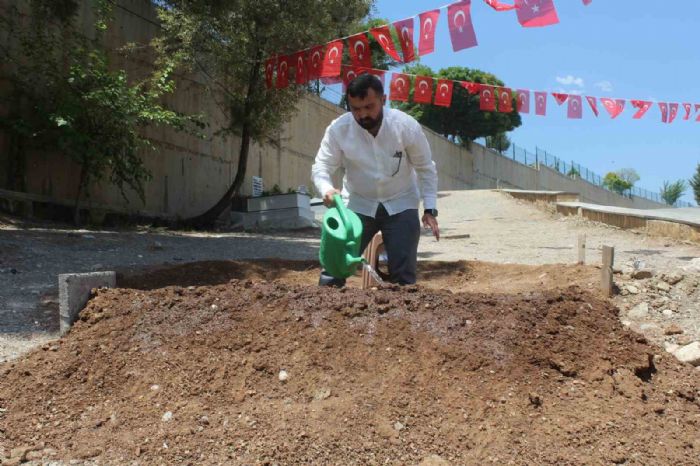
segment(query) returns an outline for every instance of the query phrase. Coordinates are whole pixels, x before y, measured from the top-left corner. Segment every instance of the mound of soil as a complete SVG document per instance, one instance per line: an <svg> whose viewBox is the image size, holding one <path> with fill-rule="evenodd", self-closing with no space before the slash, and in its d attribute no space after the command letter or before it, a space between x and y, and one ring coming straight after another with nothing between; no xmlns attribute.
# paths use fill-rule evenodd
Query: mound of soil
<svg viewBox="0 0 700 466"><path fill-rule="evenodd" d="M355 288L323 289L298 282L234 279L224 284L143 290L119 289L98 291L68 335L22 359L0 366L0 442L10 463L19 459L84 460L112 464L399 464L696 464L700 461L700 383L692 370L620 326L615 307L579 287L517 294L483 294L430 289L419 286L364 291Z"/></svg>

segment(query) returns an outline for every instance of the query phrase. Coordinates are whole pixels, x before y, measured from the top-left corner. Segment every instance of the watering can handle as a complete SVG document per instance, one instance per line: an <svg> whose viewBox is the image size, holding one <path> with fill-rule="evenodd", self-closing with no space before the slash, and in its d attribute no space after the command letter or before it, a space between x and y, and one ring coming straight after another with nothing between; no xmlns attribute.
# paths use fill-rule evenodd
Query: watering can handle
<svg viewBox="0 0 700 466"><path fill-rule="evenodd" d="M347 212L347 209L340 195L336 193L333 197L335 205L347 232L348 232L348 237L353 237L353 227Z"/></svg>

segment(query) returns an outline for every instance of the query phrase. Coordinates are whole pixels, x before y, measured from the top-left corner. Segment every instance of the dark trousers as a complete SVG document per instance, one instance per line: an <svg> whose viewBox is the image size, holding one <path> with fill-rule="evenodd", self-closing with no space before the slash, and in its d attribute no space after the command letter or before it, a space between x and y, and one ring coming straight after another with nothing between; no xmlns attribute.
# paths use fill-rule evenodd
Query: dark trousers
<svg viewBox="0 0 700 466"><path fill-rule="evenodd" d="M403 285L416 283L417 253L417 248L420 236L420 223L417 209L410 209L394 215L389 215L384 206L380 204L374 218L360 214L358 215L363 225L363 232L360 251L364 251L376 233L381 231L388 259L389 282ZM345 279L334 278L322 271L318 285L335 286L341 287L345 285Z"/></svg>

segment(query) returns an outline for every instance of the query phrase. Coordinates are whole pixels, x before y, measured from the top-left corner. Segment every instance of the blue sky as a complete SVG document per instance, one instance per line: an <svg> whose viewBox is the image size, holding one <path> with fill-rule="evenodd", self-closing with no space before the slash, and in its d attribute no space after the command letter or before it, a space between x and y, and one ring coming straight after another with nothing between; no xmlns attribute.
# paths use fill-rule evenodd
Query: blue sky
<svg viewBox="0 0 700 466"><path fill-rule="evenodd" d="M630 0L595 0L585 7L580 0L555 0L560 21L557 25L541 28L524 28L519 25L514 12L495 12L481 0L472 0L472 17L479 46L453 53L446 22L446 8L442 12L437 30L435 53L420 58L421 62L436 70L448 66L464 66L492 72L511 87L628 99L624 113L613 121L599 104L600 115L597 119L585 104L583 120L566 119L566 103L560 107L550 97L546 117L523 114L521 127L509 134L512 142L533 152L537 146L565 160L572 160L602 175L621 168L635 168L642 179L636 185L657 193L664 180L689 179L700 161L700 122L681 120L685 113L681 107L678 118L671 124L663 124L656 104L641 121L632 119L631 99L700 103L700 62L697 58L697 27L700 16L700 2L691 1L679 3ZM450 0L435 1L377 0L375 16L395 21L446 5ZM683 199L695 202L689 189Z"/></svg>

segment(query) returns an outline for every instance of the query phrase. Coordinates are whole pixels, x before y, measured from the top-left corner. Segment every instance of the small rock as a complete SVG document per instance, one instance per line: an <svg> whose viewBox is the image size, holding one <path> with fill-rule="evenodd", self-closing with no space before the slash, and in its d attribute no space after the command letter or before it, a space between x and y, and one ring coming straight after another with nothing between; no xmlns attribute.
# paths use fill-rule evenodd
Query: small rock
<svg viewBox="0 0 700 466"><path fill-rule="evenodd" d="M207 416L205 415L200 417L199 422L204 425L209 425L209 420Z"/></svg>
<svg viewBox="0 0 700 466"><path fill-rule="evenodd" d="M162 419L163 422L169 422L171 419L172 421L173 414L171 411L167 411L167 412L163 414Z"/></svg>
<svg viewBox="0 0 700 466"><path fill-rule="evenodd" d="M327 388L324 388L317 390L314 395L314 399L318 401L324 400L329 398L331 395L331 390Z"/></svg>
<svg viewBox="0 0 700 466"><path fill-rule="evenodd" d="M676 358L683 362L689 363L694 366L700 366L700 342L697 341L681 347L673 353Z"/></svg>
<svg viewBox="0 0 700 466"><path fill-rule="evenodd" d="M681 346L687 345L693 342L693 339L691 335L684 334L677 337L676 338L676 342Z"/></svg>
<svg viewBox="0 0 700 466"><path fill-rule="evenodd" d="M680 346L674 343L666 341L665 343L664 341L664 346L665 350L669 353L674 353Z"/></svg>
<svg viewBox="0 0 700 466"><path fill-rule="evenodd" d="M675 324L672 324L665 329L664 334L667 335L674 335L683 334L684 332L682 328Z"/></svg>
<svg viewBox="0 0 700 466"><path fill-rule="evenodd" d="M672 317L674 314L672 310L670 309L665 309L662 311L662 315L668 318Z"/></svg>
<svg viewBox="0 0 700 466"><path fill-rule="evenodd" d="M662 281L657 283L656 284L655 286L658 290L667 292L671 290L671 286L667 283Z"/></svg>
<svg viewBox="0 0 700 466"><path fill-rule="evenodd" d="M158 241L154 241L152 245L152 249L155 250L163 250L164 248L162 244Z"/></svg>
<svg viewBox="0 0 700 466"><path fill-rule="evenodd" d="M153 385L151 385L150 390L155 391L159 390L159 385L155 384Z"/></svg>
<svg viewBox="0 0 700 466"><path fill-rule="evenodd" d="M632 285L628 285L626 288L627 291L631 294L637 294L639 293L639 289L636 286Z"/></svg>
<svg viewBox="0 0 700 466"><path fill-rule="evenodd" d="M27 453L33 450L32 446L24 445L22 446L11 449L10 454L10 458L18 458L21 460L19 461L24 461L26 458Z"/></svg>
<svg viewBox="0 0 700 466"><path fill-rule="evenodd" d="M644 302L639 304L633 308L628 312L628 317L632 319L642 319L648 316L649 312L649 307L648 303Z"/></svg>
<svg viewBox="0 0 700 466"><path fill-rule="evenodd" d="M278 378L280 382L285 382L287 381L289 377L288 373L284 370L280 370L279 375L278 373Z"/></svg>
<svg viewBox="0 0 700 466"><path fill-rule="evenodd" d="M403 431L401 430L405 429L405 425L398 421L394 423L394 429L398 431Z"/></svg>
<svg viewBox="0 0 700 466"><path fill-rule="evenodd" d="M681 281L685 278L684 275L679 274L675 273L669 273L667 274L662 274L660 278L665 282L670 285L675 285Z"/></svg>
<svg viewBox="0 0 700 466"><path fill-rule="evenodd" d="M652 271L647 269L648 270L636 270L632 271L631 276L631 278L639 280L640 279L645 279L653 277L653 273Z"/></svg>

